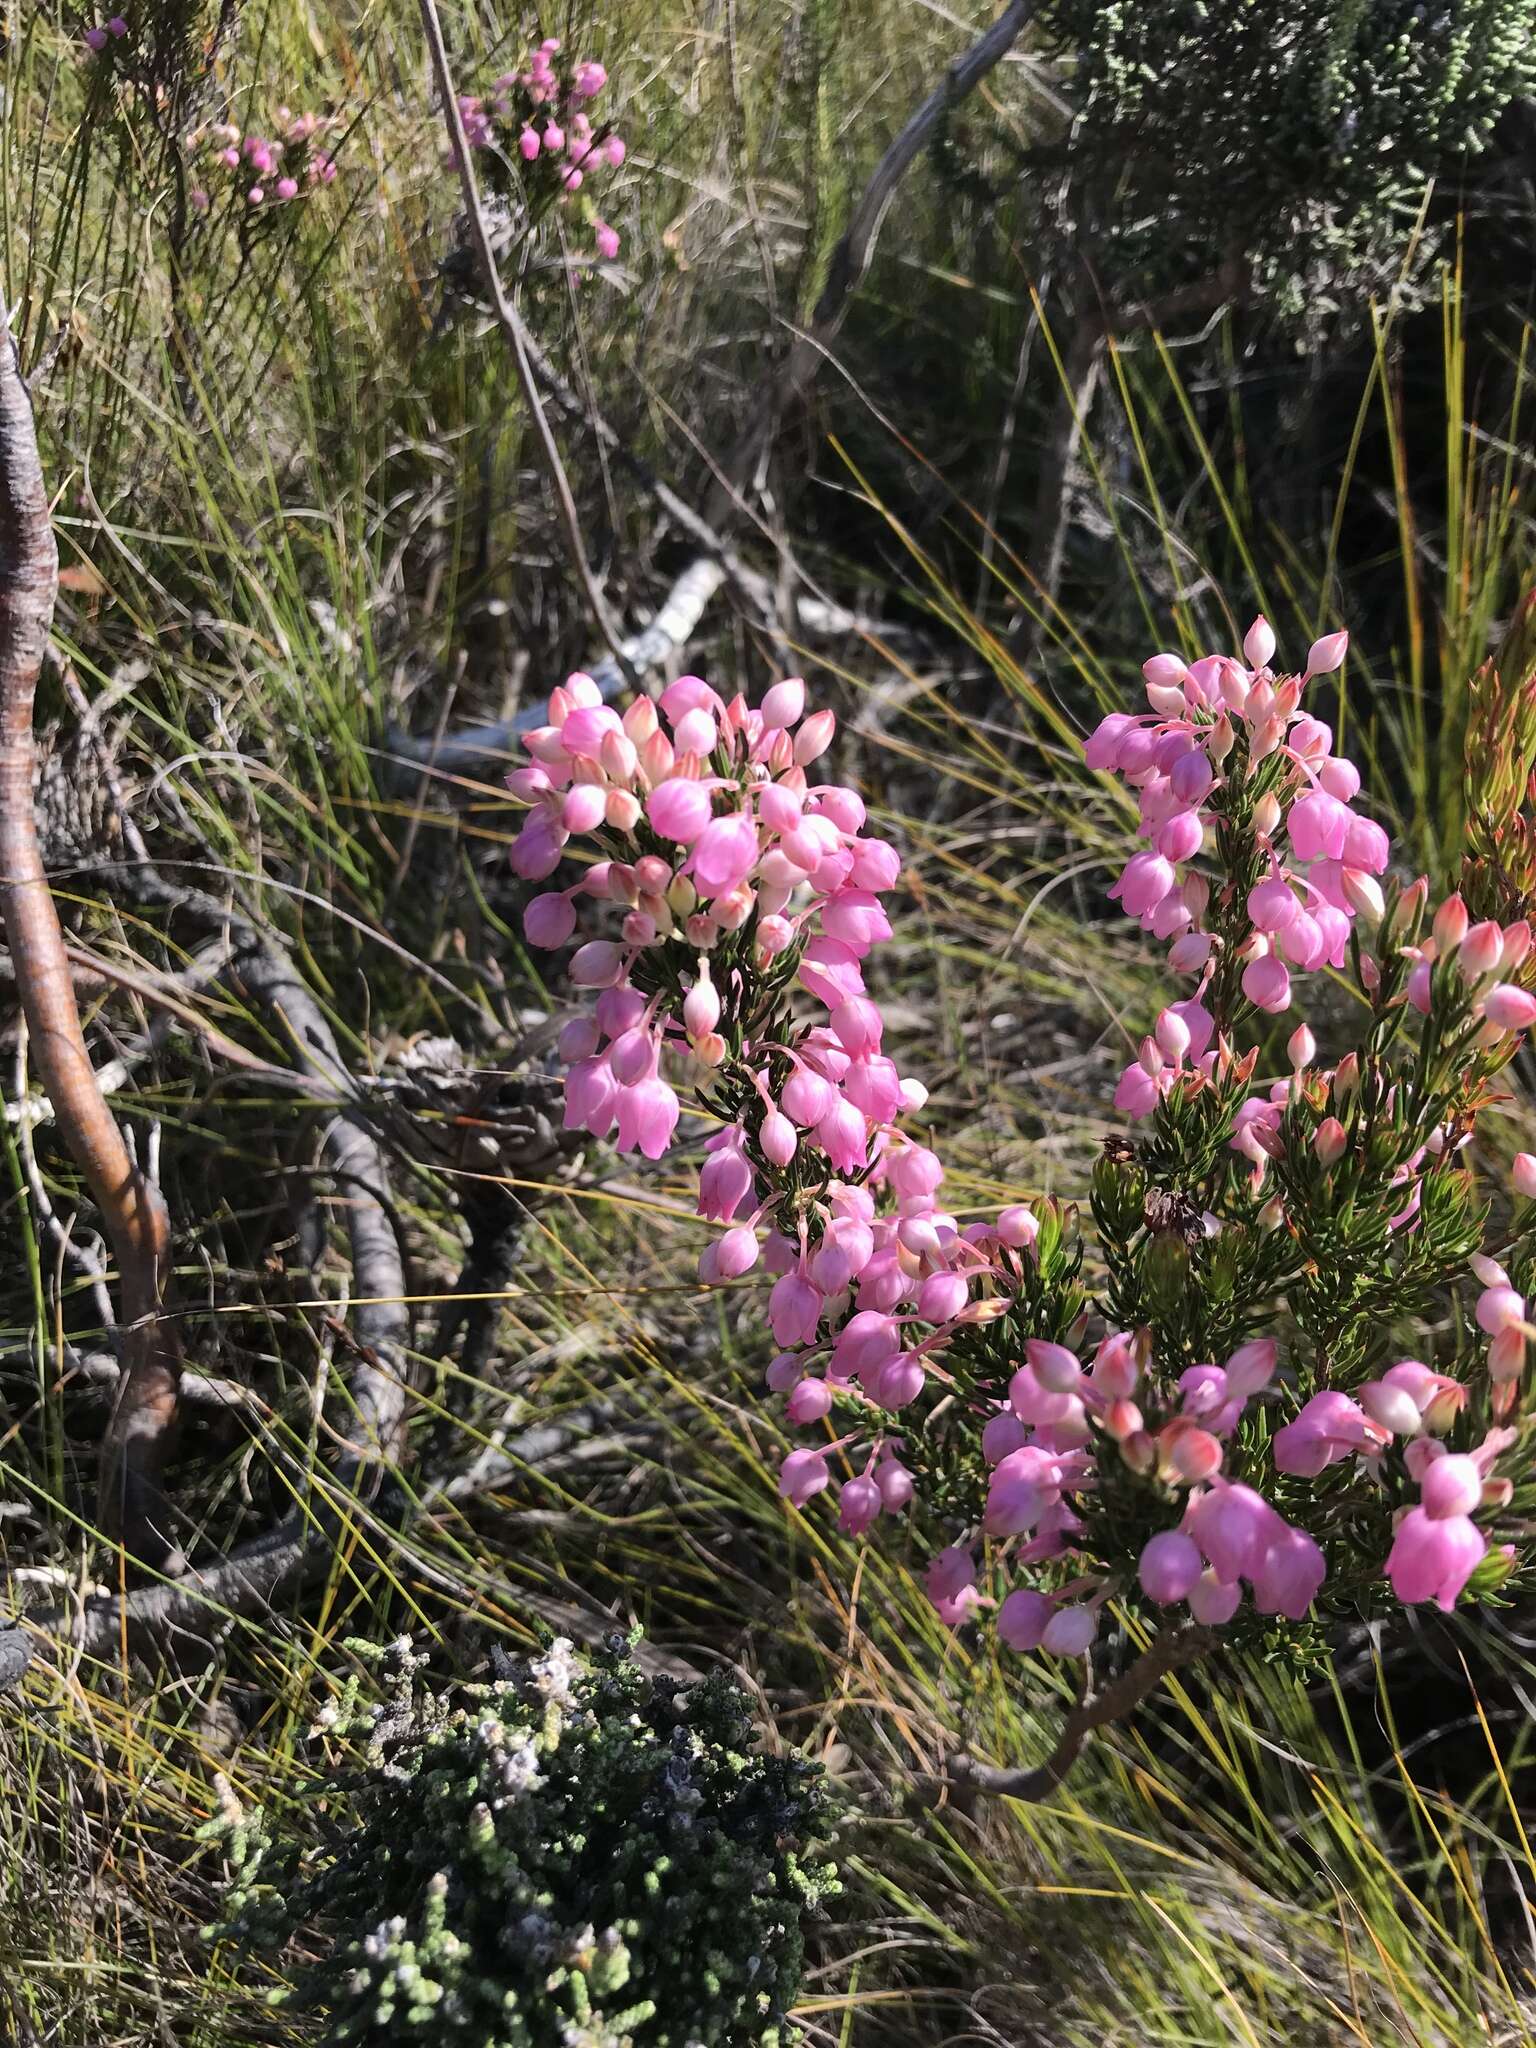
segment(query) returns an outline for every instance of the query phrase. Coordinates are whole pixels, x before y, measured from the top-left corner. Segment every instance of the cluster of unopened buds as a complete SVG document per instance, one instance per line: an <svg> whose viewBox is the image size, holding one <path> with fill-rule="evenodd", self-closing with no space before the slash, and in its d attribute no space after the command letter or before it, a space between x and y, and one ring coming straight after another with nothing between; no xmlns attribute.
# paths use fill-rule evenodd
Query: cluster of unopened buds
<svg viewBox="0 0 1536 2048"><path fill-rule="evenodd" d="M610 262L619 255L620 241L617 231L590 208L591 183L625 162L626 146L622 138L607 126L594 124L589 109L608 82L603 65L590 61L559 65L560 39L547 37L528 57L523 68L502 74L484 95L460 95L459 110L467 140L472 148L492 152L510 170L516 161L531 208L541 201L569 203L587 187L583 200L599 257Z"/></svg>
<svg viewBox="0 0 1536 2048"><path fill-rule="evenodd" d="M94 56L99 56L108 51L114 43L122 40L129 35L129 24L123 15L114 15L103 22L92 25L83 32L82 41L89 52Z"/></svg>
<svg viewBox="0 0 1536 2048"><path fill-rule="evenodd" d="M273 135L245 133L234 123L210 123L193 130L186 138L186 150L197 164L202 180L191 192L192 205L200 212L209 212L218 187L234 193L245 208L267 208L286 205L335 181L336 163L323 144L335 125L334 120L311 113L295 116L287 106L276 109Z"/></svg>
<svg viewBox="0 0 1536 2048"><path fill-rule="evenodd" d="M1322 1547L1265 1498L1275 1478L1311 1477L1350 1457L1374 1480L1397 1445L1421 1502L1401 1513L1384 1569L1401 1600L1452 1603L1488 1547L1473 1514L1508 1497L1492 1466L1511 1438L1497 1427L1465 1455L1443 1444L1468 1396L1463 1383L1407 1360L1351 1393L1319 1392L1274 1433L1241 1429L1251 1403L1283 1404L1273 1340L1246 1341L1222 1362L1160 1370L1150 1329L1112 1329L1085 1353L1086 1311L1056 1338L1012 1334L1028 1311L1042 1216L1023 1204L966 1224L943 1204L941 1160L901 1126L927 1099L884 1051L884 1017L864 982L867 958L892 931L883 903L901 867L853 789L808 778L834 737L832 713L808 710L801 680L777 683L755 709L690 676L619 714L578 674L557 691L508 786L530 808L511 857L522 878L543 882L583 839L593 856L576 881L535 895L524 914L530 944L558 949L577 937L577 903L588 901L605 927L576 946L568 972L596 1000L563 1028L567 1124L658 1159L674 1142L685 1084L716 1125L704 1145L698 1213L722 1227L699 1261L702 1280L719 1285L760 1268L773 1277L766 1312L778 1350L766 1374L792 1425L817 1428L820 1440L785 1457L779 1490L799 1508L830 1487L840 1462L839 1526L858 1535L915 1499L913 1432L900 1418L933 1392L974 1416L988 1483L978 1527L932 1560L928 1590L947 1625L993 1603L977 1571L980 1541L1033 1578L1000 1599L996 1627L1011 1649L1083 1654L1106 1601L1133 1591L1213 1627L1231 1620L1248 1594L1257 1613L1303 1618L1328 1573ZM1247 663L1152 665L1153 717L1101 725L1091 757L1136 779L1145 818L1192 822L1172 844L1181 864L1198 851L1235 718L1247 732L1240 760L1267 783L1244 817L1269 869L1247 898L1253 965L1301 917L1339 959L1354 916L1380 917L1386 836L1349 808L1359 778L1331 754L1327 729L1298 715L1301 678L1273 679L1262 621L1246 641ZM1149 1045L1175 1076L1216 1059L1207 995L1222 934L1202 927L1203 899L1160 847L1168 887L1150 899L1133 860L1117 891L1144 923L1176 889L1182 915L1162 920L1197 991L1164 1012ZM1508 1031L1532 1020L1536 1002L1493 977L1519 949L1518 933L1469 927L1454 898L1433 921L1438 960L1463 947L1479 1030ZM1175 1511L1131 1559L1091 1559L1093 1502L1111 1465L1147 1487L1147 1520ZM1483 1260L1477 1322L1492 1340L1494 1386L1513 1382L1524 1360L1525 1306L1498 1266ZM1263 1151L1316 1052L1304 1024L1291 1038L1292 1079L1241 1107L1234 1142ZM962 1365L970 1332L1013 1349L1002 1379L966 1380ZM1339 665L1342 634L1313 647L1309 674ZM1536 1159L1516 1171L1536 1192ZM1316 965L1310 938L1292 965Z"/></svg>

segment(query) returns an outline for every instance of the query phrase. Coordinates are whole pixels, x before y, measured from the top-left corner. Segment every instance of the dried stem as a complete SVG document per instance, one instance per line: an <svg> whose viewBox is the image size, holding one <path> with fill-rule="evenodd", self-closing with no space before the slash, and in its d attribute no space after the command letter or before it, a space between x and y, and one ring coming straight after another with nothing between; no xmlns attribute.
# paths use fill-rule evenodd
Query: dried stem
<svg viewBox="0 0 1536 2048"><path fill-rule="evenodd" d="M169 1271L169 1224L161 1193L133 1161L91 1066L76 1004L69 956L39 850L33 801L35 691L48 641L59 569L30 399L12 336L0 309L0 908L33 1053L63 1138L89 1184L114 1252L119 1274L123 1375L103 1448L100 1520L138 1557L164 1557L171 1547L159 1482L177 1415L180 1351L174 1325L160 1315Z"/></svg>
<svg viewBox="0 0 1536 2048"><path fill-rule="evenodd" d="M1091 1732L1126 1718L1166 1677L1206 1654L1214 1640L1211 1630L1193 1624L1163 1629L1118 1678L1081 1700L1067 1716L1053 1753L1043 1764L1028 1770L987 1765L965 1755L950 1762L947 1781L961 1791L984 1792L1034 1802L1046 1797L1064 1781Z"/></svg>

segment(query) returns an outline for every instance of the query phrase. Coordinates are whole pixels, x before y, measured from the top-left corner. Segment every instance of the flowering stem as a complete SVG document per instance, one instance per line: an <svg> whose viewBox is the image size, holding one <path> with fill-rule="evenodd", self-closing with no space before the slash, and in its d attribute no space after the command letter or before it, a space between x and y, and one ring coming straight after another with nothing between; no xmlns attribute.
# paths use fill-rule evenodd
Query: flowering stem
<svg viewBox="0 0 1536 2048"><path fill-rule="evenodd" d="M435 0L420 0L421 17L450 146L460 183L471 240L498 325L510 346L520 385L566 533L574 568L598 631L626 680L638 687L637 676L588 561L579 515L559 451L548 423L528 355L520 315L503 286L486 220Z"/></svg>

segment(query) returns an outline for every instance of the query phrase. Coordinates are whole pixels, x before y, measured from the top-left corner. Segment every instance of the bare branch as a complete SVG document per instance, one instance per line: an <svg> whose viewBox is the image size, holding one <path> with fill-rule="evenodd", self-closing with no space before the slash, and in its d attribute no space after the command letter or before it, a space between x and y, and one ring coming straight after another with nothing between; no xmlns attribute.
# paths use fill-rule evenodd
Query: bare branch
<svg viewBox="0 0 1536 2048"><path fill-rule="evenodd" d="M176 1582L143 1587L121 1596L93 1599L77 1610L59 1609L18 1617L33 1639L54 1637L66 1648L92 1657L113 1653L124 1640L132 1651L177 1633L206 1637L232 1619L270 1614L278 1600L324 1572L334 1556L335 1514L290 1516L273 1529L233 1550L227 1557ZM420 1508L459 1503L499 1487L525 1470L546 1465L578 1445L585 1450L609 1414L600 1409L574 1411L557 1423L536 1426L511 1439L501 1452L478 1459L472 1473L453 1473L430 1483L423 1494ZM375 1515L378 1528L388 1531L414 1509L410 1501L397 1501L388 1517Z"/></svg>
<svg viewBox="0 0 1536 2048"><path fill-rule="evenodd" d="M57 556L30 401L14 342L0 309L0 908L34 1055L64 1140L90 1186L111 1242L119 1271L124 1373L103 1448L100 1520L137 1555L165 1557L171 1545L159 1484L176 1418L180 1357L174 1325L160 1315L169 1269L169 1223L160 1192L134 1162L98 1083L84 1042L61 925L40 857L34 809L33 700L48 640L57 581Z"/></svg>

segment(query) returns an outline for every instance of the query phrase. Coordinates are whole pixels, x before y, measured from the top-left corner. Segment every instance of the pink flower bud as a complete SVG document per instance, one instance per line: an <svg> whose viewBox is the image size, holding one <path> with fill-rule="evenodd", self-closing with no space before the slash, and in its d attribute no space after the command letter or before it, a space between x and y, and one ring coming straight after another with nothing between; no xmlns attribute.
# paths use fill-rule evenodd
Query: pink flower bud
<svg viewBox="0 0 1536 2048"><path fill-rule="evenodd" d="M1269 1013L1278 1013L1290 1006L1291 986L1289 973L1283 961L1272 953L1250 961L1243 971L1241 982L1243 993L1256 1007Z"/></svg>
<svg viewBox="0 0 1536 2048"><path fill-rule="evenodd" d="M1026 1205L1018 1204L1006 1208L999 1213L994 1227L1001 1242L1017 1249L1024 1249L1033 1245L1038 1235L1038 1222L1033 1213Z"/></svg>
<svg viewBox="0 0 1536 2048"><path fill-rule="evenodd" d="M856 1057L878 1051L883 1033L883 1020L878 1006L866 996L852 996L837 1005L830 1014L831 1029L847 1051Z"/></svg>
<svg viewBox="0 0 1536 2048"><path fill-rule="evenodd" d="M834 714L828 709L812 713L804 722L794 739L793 758L797 765L804 767L820 757L830 746L836 723Z"/></svg>
<svg viewBox="0 0 1536 2048"><path fill-rule="evenodd" d="M623 958L619 948L610 941L588 941L573 955L569 969L570 980L578 987L607 988L617 986L624 972Z"/></svg>
<svg viewBox="0 0 1536 2048"><path fill-rule="evenodd" d="M1469 928L1469 919L1466 904L1458 891L1448 897L1437 909L1432 924L1432 930L1437 949L1442 956L1454 951L1461 945Z"/></svg>
<svg viewBox="0 0 1536 2048"><path fill-rule="evenodd" d="M1419 1405L1404 1387L1382 1380L1365 1383L1358 1391L1359 1404L1369 1418L1392 1434L1410 1438L1417 1436L1422 1424Z"/></svg>
<svg viewBox="0 0 1536 2048"><path fill-rule="evenodd" d="M1176 1009L1166 1008L1157 1017L1154 1032L1157 1046L1168 1060L1178 1064L1189 1050L1191 1038L1188 1022Z"/></svg>
<svg viewBox="0 0 1536 2048"><path fill-rule="evenodd" d="M1287 1044L1287 1054L1290 1065L1298 1073L1309 1067L1315 1059L1317 1049L1315 1037L1304 1021L1291 1035Z"/></svg>
<svg viewBox="0 0 1536 2048"><path fill-rule="evenodd" d="M1489 991L1482 1004L1486 1019L1501 1032L1525 1030L1536 1018L1536 996L1514 984L1498 983Z"/></svg>
<svg viewBox="0 0 1536 2048"><path fill-rule="evenodd" d="M1226 1360L1224 1368L1227 1390L1230 1397L1243 1402L1268 1386L1274 1374L1278 1348L1275 1339L1253 1339L1238 1347Z"/></svg>
<svg viewBox="0 0 1536 2048"><path fill-rule="evenodd" d="M717 728L715 720L708 710L702 707L696 707L681 715L674 728L673 741L676 752L706 755L712 752L717 742Z"/></svg>
<svg viewBox="0 0 1536 2048"><path fill-rule="evenodd" d="M1350 906L1358 916L1370 923L1378 923L1384 915L1385 905L1382 890L1373 876L1361 869L1345 866L1341 875L1342 892Z"/></svg>
<svg viewBox="0 0 1536 2048"><path fill-rule="evenodd" d="M1142 664L1142 673L1149 684L1160 687L1182 687L1189 671L1182 659L1173 653L1160 653L1150 658Z"/></svg>
<svg viewBox="0 0 1536 2048"><path fill-rule="evenodd" d="M1249 919L1257 930L1272 934L1282 931L1294 921L1300 907L1289 882L1279 875L1274 875L1256 885L1248 894L1247 909Z"/></svg>
<svg viewBox="0 0 1536 2048"><path fill-rule="evenodd" d="M1443 1520L1449 1517L1471 1515L1482 1502L1482 1474L1471 1456L1447 1453L1433 1461L1428 1467L1421 1482L1422 1509L1433 1520Z"/></svg>
<svg viewBox="0 0 1536 2048"><path fill-rule="evenodd" d="M1348 1146L1348 1136L1343 1126L1337 1118L1329 1117L1317 1127L1312 1142L1314 1152L1319 1162L1325 1169L1330 1167L1342 1157Z"/></svg>
<svg viewBox="0 0 1536 2048"><path fill-rule="evenodd" d="M711 796L701 783L674 777L663 781L651 791L646 803L646 813L653 827L661 837L683 845L690 845L699 838L711 821Z"/></svg>
<svg viewBox="0 0 1536 2048"><path fill-rule="evenodd" d="M1475 1318L1480 1328L1489 1335L1496 1335L1501 1331L1525 1320L1525 1304L1523 1296L1511 1287L1506 1285L1487 1288L1479 1297L1475 1307Z"/></svg>
<svg viewBox="0 0 1536 2048"><path fill-rule="evenodd" d="M752 1269L758 1262L760 1247L755 1229L748 1225L740 1225L726 1232L714 1245L716 1273L720 1279L727 1280L739 1277Z"/></svg>
<svg viewBox="0 0 1536 2048"><path fill-rule="evenodd" d="M874 1478L879 1490L884 1510L888 1513L899 1513L909 1505L915 1494L915 1485L912 1474L893 1456L887 1456L875 1469Z"/></svg>
<svg viewBox="0 0 1536 2048"><path fill-rule="evenodd" d="M1041 1647L1053 1654L1070 1657L1085 1655L1098 1633L1098 1614L1094 1609L1081 1605L1060 1606L1045 1628L1041 1640Z"/></svg>
<svg viewBox="0 0 1536 2048"><path fill-rule="evenodd" d="M962 1272L942 1271L930 1275L923 1283L917 1298L917 1313L922 1320L937 1325L946 1323L964 1308L969 1298L969 1285Z"/></svg>
<svg viewBox="0 0 1536 2048"><path fill-rule="evenodd" d="M604 818L609 827L625 836L632 834L642 815L640 800L630 789L612 787L606 793Z"/></svg>
<svg viewBox="0 0 1536 2048"><path fill-rule="evenodd" d="M1276 650L1276 637L1266 618L1261 613L1252 623L1243 641L1243 654L1251 669L1261 669L1269 665Z"/></svg>
<svg viewBox="0 0 1536 2048"><path fill-rule="evenodd" d="M1209 1479L1220 1470L1224 1454L1220 1441L1209 1432L1197 1426L1164 1431L1162 1457L1170 1475L1186 1483L1195 1484Z"/></svg>
<svg viewBox="0 0 1536 2048"><path fill-rule="evenodd" d="M1103 1414L1103 1427L1111 1439L1121 1444L1144 1433L1144 1418L1141 1408L1130 1398L1120 1397L1110 1401Z"/></svg>
<svg viewBox="0 0 1536 2048"><path fill-rule="evenodd" d="M1240 1584L1223 1582L1212 1569L1206 1569L1192 1588L1188 1597L1192 1619L1204 1626L1220 1626L1231 1620L1241 1602L1242 1592Z"/></svg>
<svg viewBox="0 0 1536 2048"><path fill-rule="evenodd" d="M1040 1648L1047 1627L1057 1612L1056 1603L1047 1596L1032 1589L1017 1589L1005 1597L998 1611L996 1625L999 1638L1009 1650L1026 1654Z"/></svg>
<svg viewBox="0 0 1536 2048"><path fill-rule="evenodd" d="M1503 932L1495 921L1488 920L1471 927L1460 945L1458 963L1462 976L1470 983L1479 980L1499 967L1503 949Z"/></svg>
<svg viewBox="0 0 1536 2048"><path fill-rule="evenodd" d="M1307 679L1315 676L1334 672L1342 665L1348 646L1348 635L1346 631L1340 631L1321 638L1313 643L1309 651L1305 674Z"/></svg>
<svg viewBox="0 0 1536 2048"><path fill-rule="evenodd" d="M824 1418L833 1406L833 1392L822 1379L805 1378L798 1381L791 1390L786 1405L786 1418L795 1426L803 1426Z"/></svg>
<svg viewBox="0 0 1536 2048"><path fill-rule="evenodd" d="M1025 1345L1026 1356L1039 1385L1051 1393L1068 1394L1075 1391L1082 1377L1081 1366L1076 1356L1065 1345L1031 1338Z"/></svg>
<svg viewBox="0 0 1536 2048"><path fill-rule="evenodd" d="M1536 1155L1521 1152L1514 1158L1512 1173L1513 1183L1517 1192L1526 1199L1536 1199Z"/></svg>
<svg viewBox="0 0 1536 2048"><path fill-rule="evenodd" d="M758 1138L760 1148L770 1163L782 1169L788 1166L795 1154L798 1142L797 1133L790 1119L775 1109L765 1114L759 1129Z"/></svg>
<svg viewBox="0 0 1536 2048"><path fill-rule="evenodd" d="M606 793L602 786L592 783L578 783L565 793L562 806L561 822L566 832L577 835L592 831L604 821Z"/></svg>
<svg viewBox="0 0 1536 2048"><path fill-rule="evenodd" d="M863 1535L879 1516L883 1506L882 1492L872 1476L857 1476L844 1483L840 1496L839 1528L855 1536Z"/></svg>
<svg viewBox="0 0 1536 2048"><path fill-rule="evenodd" d="M1466 1583L1486 1552L1486 1539L1467 1516L1452 1516L1436 1521L1422 1507L1410 1509L1398 1524L1386 1570L1398 1599L1408 1605L1432 1599L1446 1612L1452 1608Z"/></svg>
<svg viewBox="0 0 1536 2048"><path fill-rule="evenodd" d="M806 697L806 687L802 678L792 677L775 684L764 694L760 710L764 731L772 731L791 728L798 724L804 713Z"/></svg>
<svg viewBox="0 0 1536 2048"><path fill-rule="evenodd" d="M697 1038L715 1030L721 1014L720 997L711 979L707 961L701 959L698 965L698 975L683 1002L683 1020L685 1028L691 1038Z"/></svg>
<svg viewBox="0 0 1536 2048"><path fill-rule="evenodd" d="M781 1467L779 1483L780 1495L797 1507L802 1507L816 1494L825 1489L830 1482L830 1474L824 1456L807 1448L789 1452Z"/></svg>

